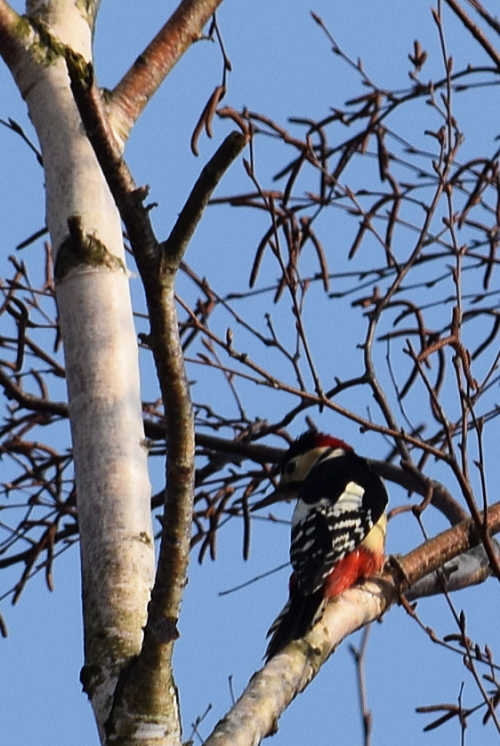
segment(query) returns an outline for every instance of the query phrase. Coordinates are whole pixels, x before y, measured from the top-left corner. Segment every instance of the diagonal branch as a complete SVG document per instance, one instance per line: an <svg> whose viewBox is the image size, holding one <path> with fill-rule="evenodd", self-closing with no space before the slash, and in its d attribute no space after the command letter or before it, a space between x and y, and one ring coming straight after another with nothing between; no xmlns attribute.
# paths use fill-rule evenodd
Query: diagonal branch
<svg viewBox="0 0 500 746"><path fill-rule="evenodd" d="M500 35L500 22L488 12L484 6L477 0L467 0L486 23Z"/></svg>
<svg viewBox="0 0 500 746"><path fill-rule="evenodd" d="M444 0L447 4L458 17L464 25L492 60L500 70L500 55L483 32L458 3L457 0Z"/></svg>
<svg viewBox="0 0 500 746"><path fill-rule="evenodd" d="M0 54L10 69L18 63L20 59L28 50L30 46L36 35L26 19L21 18L9 4L4 0L0 0ZM22 26L24 33L19 33ZM29 31L29 37L25 32Z"/></svg>
<svg viewBox="0 0 500 746"><path fill-rule="evenodd" d="M223 0L183 0L170 18L134 63L114 89L109 99L108 110L115 131L123 142L127 139L134 124L150 99L186 50L195 42L199 40L204 26Z"/></svg>
<svg viewBox="0 0 500 746"><path fill-rule="evenodd" d="M177 622L187 575L194 496L194 452L195 444L192 406L179 335L174 290L175 277L186 248L211 194L225 171L245 146L246 137L233 132L221 146L201 174L167 242L162 245L156 239L144 201L147 191L136 187L111 130L94 78L92 66L69 51L67 61L73 93L85 128L125 225L145 291L151 330L150 341L164 405L168 451L167 478L160 550L156 576L149 607L141 653L128 669L122 673L107 726L111 732L123 736L142 722L149 727L154 719L159 737L177 730L178 706L171 668L171 658L177 634Z"/></svg>
<svg viewBox="0 0 500 746"><path fill-rule="evenodd" d="M438 569L445 563L478 543L479 537L474 521L467 520L422 545L399 560L393 574L385 574L379 578L347 591L328 605L323 618L307 634L303 639L291 642L260 671L254 675L246 689L229 713L219 722L211 736L205 741L205 746L253 746L275 731L277 720L291 702L313 679L341 641L361 627L381 617L397 600L404 591L423 576ZM500 531L500 502L488 510L488 520L492 533Z"/></svg>

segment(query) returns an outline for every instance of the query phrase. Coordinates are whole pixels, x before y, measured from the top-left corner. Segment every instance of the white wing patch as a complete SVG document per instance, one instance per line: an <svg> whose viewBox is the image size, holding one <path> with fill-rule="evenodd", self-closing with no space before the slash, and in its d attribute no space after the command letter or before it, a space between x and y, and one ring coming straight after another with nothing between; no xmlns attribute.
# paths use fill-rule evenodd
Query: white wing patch
<svg viewBox="0 0 500 746"><path fill-rule="evenodd" d="M365 492L364 488L352 481L347 484L345 489L333 506L330 499L323 497L312 505L307 503L303 500L299 499L296 504L292 518L292 527L296 526L304 520L309 514L312 508L317 512L331 513L336 517L349 512L357 513L361 509L363 498Z"/></svg>
<svg viewBox="0 0 500 746"><path fill-rule="evenodd" d="M333 506L333 510L334 514L340 514L347 511L358 511L361 507L365 489L355 482L349 482L346 486L345 490Z"/></svg>

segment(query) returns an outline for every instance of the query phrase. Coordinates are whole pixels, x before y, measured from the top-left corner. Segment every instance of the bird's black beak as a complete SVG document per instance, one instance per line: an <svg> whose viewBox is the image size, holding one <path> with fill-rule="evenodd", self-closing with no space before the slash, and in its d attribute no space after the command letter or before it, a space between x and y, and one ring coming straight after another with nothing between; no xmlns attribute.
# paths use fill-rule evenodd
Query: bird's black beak
<svg viewBox="0 0 500 746"><path fill-rule="evenodd" d="M281 501L291 501L297 497L297 491L287 484L282 486L278 485L276 489L261 500L254 504L251 508L252 512L269 506Z"/></svg>

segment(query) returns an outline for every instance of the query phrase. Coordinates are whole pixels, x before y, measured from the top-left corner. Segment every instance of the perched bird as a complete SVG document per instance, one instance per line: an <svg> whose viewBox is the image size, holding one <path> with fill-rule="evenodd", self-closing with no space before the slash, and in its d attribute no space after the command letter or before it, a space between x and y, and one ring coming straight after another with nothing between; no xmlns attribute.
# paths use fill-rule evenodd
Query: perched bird
<svg viewBox="0 0 500 746"><path fill-rule="evenodd" d="M292 640L302 637L321 616L327 600L336 597L359 580L379 572L383 565L387 521L385 510L389 499L384 484L365 458L358 456L348 444L327 434L309 431L302 435L291 445L280 465L280 481L276 492L261 503L260 507L280 499L298 498L292 519L290 559L293 570L289 584L289 598L284 608L271 626L267 635L270 639L266 654L267 661Z"/></svg>

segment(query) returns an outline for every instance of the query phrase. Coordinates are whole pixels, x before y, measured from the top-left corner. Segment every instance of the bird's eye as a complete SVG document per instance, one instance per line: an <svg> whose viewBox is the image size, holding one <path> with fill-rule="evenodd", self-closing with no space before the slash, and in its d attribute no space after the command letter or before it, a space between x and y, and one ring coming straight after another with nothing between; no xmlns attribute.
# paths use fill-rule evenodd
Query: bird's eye
<svg viewBox="0 0 500 746"><path fill-rule="evenodd" d="M293 460L289 462L288 462L285 467L284 472L287 476L291 476L294 472L296 468L296 462L297 461Z"/></svg>

